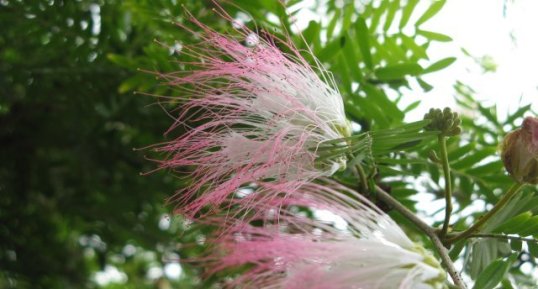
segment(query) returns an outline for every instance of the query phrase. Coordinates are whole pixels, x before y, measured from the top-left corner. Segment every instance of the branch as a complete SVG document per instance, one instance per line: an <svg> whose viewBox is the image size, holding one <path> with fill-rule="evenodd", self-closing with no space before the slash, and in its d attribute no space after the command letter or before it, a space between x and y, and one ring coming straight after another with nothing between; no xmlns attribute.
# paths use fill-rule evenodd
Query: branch
<svg viewBox="0 0 538 289"><path fill-rule="evenodd" d="M514 195L526 184L522 183L515 183L510 187L509 191L502 196L502 197L492 209L468 229L452 237L445 240L445 244L451 244L465 238L467 238L472 235L480 229L482 225L488 221L492 217L511 200Z"/></svg>
<svg viewBox="0 0 538 289"><path fill-rule="evenodd" d="M465 289L467 288L461 277L455 268L453 263L448 254L448 251L439 238L434 229L424 222L413 213L399 202L378 186L376 186L377 197L391 206L412 222L430 238L433 244L441 258L445 267L450 275L455 285L461 289Z"/></svg>
<svg viewBox="0 0 538 289"><path fill-rule="evenodd" d="M417 226L421 230L426 234L431 233L435 234L435 230L419 218L412 212L403 205L380 187L376 185L375 187L376 191L376 197L377 197L386 203L392 206L395 210L399 212Z"/></svg>

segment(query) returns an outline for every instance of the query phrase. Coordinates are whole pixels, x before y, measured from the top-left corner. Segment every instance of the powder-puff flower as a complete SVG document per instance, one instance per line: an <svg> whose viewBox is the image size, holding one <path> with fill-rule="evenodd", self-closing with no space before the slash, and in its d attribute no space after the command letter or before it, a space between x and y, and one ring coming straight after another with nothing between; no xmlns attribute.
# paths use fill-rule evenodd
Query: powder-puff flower
<svg viewBox="0 0 538 289"><path fill-rule="evenodd" d="M209 274L229 269L241 269L245 272L227 284L227 288L332 289L432 289L445 288L446 274L432 254L420 245L411 241L392 219L359 194L333 182L322 184L307 184L285 199L286 206L281 206L278 221L260 226L254 226L240 222L233 228L227 230L215 240L215 253L210 258ZM337 226L330 223L298 216L294 209L305 206L311 208L316 213L332 214L331 219L341 224ZM261 204L257 209L271 211L271 204L266 204L265 209Z"/></svg>
<svg viewBox="0 0 538 289"><path fill-rule="evenodd" d="M287 184L295 187L322 176L328 176L345 167L345 158L342 153L347 143L344 139L351 136L351 126L345 115L342 98L330 74L318 65L312 68L290 41L280 40L272 36L259 36L243 25L234 26L239 37L217 33L196 20L191 20L202 30L200 43L194 47L184 46L182 52L199 61L186 63L190 70L160 75L167 83L183 92L181 97L182 105L176 121L171 130L187 130L184 134L172 141L161 146L156 150L168 153L168 159L162 162L162 167L181 170L187 167L192 184L177 194L173 201L178 202L178 211L192 217L201 212L203 208L215 209L224 202L243 185L254 182L263 187L264 182ZM320 146L329 141L341 148L337 152L324 150L322 155ZM218 14L231 22L231 17L221 10ZM290 51L290 54L283 53L275 43Z"/></svg>

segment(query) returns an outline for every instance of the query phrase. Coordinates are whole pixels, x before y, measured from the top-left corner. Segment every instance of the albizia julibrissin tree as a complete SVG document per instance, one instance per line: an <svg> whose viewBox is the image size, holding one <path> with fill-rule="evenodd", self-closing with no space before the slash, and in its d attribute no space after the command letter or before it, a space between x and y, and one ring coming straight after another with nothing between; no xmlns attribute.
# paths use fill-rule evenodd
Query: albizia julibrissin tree
<svg viewBox="0 0 538 289"><path fill-rule="evenodd" d="M201 42L182 47L182 54L192 60L179 63L181 70L173 73L157 73L165 84L180 92L180 96L161 98L179 107L170 113L176 118L169 132L179 132L179 137L154 148L168 156L160 162L161 168L172 169L184 175L188 184L171 198L177 212L195 221L219 227L215 236L207 239L211 252L198 260L210 274L222 271L243 272L226 283L229 288L354 288L377 289L402 288L432 289L448 287L447 272L457 288L466 288L446 250L464 239L476 237L485 223L501 210L525 184L520 180L535 180L535 167L532 161L524 167L526 178L516 178L516 182L491 211L467 229L452 232L450 219L452 212L452 177L447 151L447 139L461 134L461 117L449 109L431 109L423 121L387 130L353 133L345 113L342 97L332 77L309 51L299 51L285 35L282 39L265 32L256 32L237 22L219 8L213 12L229 22L233 32L222 34L190 17L197 29L193 30L181 25ZM444 172L446 209L444 222L440 228L434 228L423 222L380 187L375 173L376 157L384 154L385 162L397 152L417 146L426 138L432 143L437 138L440 155L430 153L430 160ZM431 241L437 252L435 256L421 245L410 240L392 219L360 194L339 183L359 187L361 193L372 193L414 223ZM312 212L323 210L345 221L345 229L302 215L305 210ZM535 119L525 121L530 136L524 139L536 140ZM512 150L529 146L510 145L510 139L503 146ZM519 156L505 161L508 166L523 159ZM489 289L488 277L483 277L478 283ZM301 53L309 53L308 62ZM502 156L514 156L513 152Z"/></svg>

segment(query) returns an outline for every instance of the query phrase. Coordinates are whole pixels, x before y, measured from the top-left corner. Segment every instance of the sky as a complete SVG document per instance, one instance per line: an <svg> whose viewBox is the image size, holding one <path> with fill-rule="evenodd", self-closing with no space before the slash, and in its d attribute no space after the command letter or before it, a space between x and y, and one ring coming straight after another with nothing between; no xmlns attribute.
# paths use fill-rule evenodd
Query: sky
<svg viewBox="0 0 538 289"><path fill-rule="evenodd" d="M458 59L452 66L439 72L434 73L424 78L436 88L429 93L419 95L423 101L420 113L441 103L452 106L454 91L452 87L455 81L459 80L471 86L476 92L476 97L487 105L497 104L498 113L501 117L525 104L532 103L534 110L538 110L538 37L536 30L538 23L538 1L534 0L449 0L443 8L437 15L424 25L427 30L441 32L452 37L454 41L450 43L439 43L429 49L429 53L432 59L439 59L449 56L457 55ZM484 73L481 67L470 57L466 56L461 52L461 48L465 48L473 56L479 58L488 55L498 67L496 72Z"/></svg>
<svg viewBox="0 0 538 289"><path fill-rule="evenodd" d="M424 113L433 107L455 106L453 85L457 80L471 86L476 92L476 97L486 105L497 105L499 114L503 119L509 111L516 111L518 107L533 102L533 110L538 110L538 79L536 71L538 64L538 39L536 31L538 24L538 0L448 0L440 12L427 22L421 26L422 29L446 34L453 38L453 42L445 43L434 42L430 47L428 53L432 62L423 63L424 67L443 58L457 56L457 61L446 69L424 76L425 80L435 87L432 91L425 93L417 85L413 85L411 90L404 90L404 102L402 107L418 99L423 101L417 110L407 116L407 121L420 120ZM297 27L305 27L311 19L326 20L323 6L315 12L303 8L296 21ZM484 73L482 68L474 58L489 57L497 67L496 72ZM416 9L410 23L417 19L432 1L422 0ZM313 8L316 0L304 0L295 7ZM348 0L323 0L334 1L343 7ZM473 57L465 56L461 48L466 49ZM375 2L380 2L385 0L371 0ZM358 2L370 0L353 0ZM412 32L404 31L412 36Z"/></svg>
<svg viewBox="0 0 538 289"><path fill-rule="evenodd" d="M420 98L422 102L419 108L407 116L408 121L420 120L426 111L433 107L455 106L453 85L457 81L461 81L475 89L475 96L484 106L496 105L499 117L503 118L524 105L531 103L533 111L538 111L538 74L536 70L538 66L538 34L535 30L538 26L538 0L508 0L505 7L505 0L449 0L438 14L424 25L425 30L443 33L452 37L453 41L449 43L437 43L428 50L429 55L432 60L453 56L458 58L456 62L447 68L423 77L426 81L435 87L432 91L425 93L419 88L404 92L404 99L409 103ZM444 207L444 200L425 200L426 196L421 196L417 208L428 215ZM488 55L497 66L496 71L485 73L472 57L463 55L462 47L477 59ZM468 210L480 210L484 208L484 202L477 200ZM444 214L437 214L434 220L441 220ZM464 111L472 114L472 111Z"/></svg>

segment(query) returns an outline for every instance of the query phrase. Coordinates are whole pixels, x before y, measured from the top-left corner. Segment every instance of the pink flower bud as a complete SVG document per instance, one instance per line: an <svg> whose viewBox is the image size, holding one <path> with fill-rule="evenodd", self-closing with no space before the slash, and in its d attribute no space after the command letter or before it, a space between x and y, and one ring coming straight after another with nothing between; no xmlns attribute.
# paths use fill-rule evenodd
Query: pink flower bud
<svg viewBox="0 0 538 289"><path fill-rule="evenodd" d="M502 146L502 157L506 170L511 174L513 178L519 182L534 184L538 184L538 118L532 117L528 117L524 120L521 128L509 133L504 139Z"/></svg>

